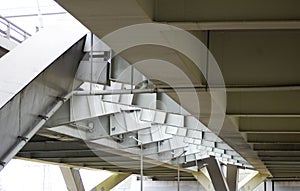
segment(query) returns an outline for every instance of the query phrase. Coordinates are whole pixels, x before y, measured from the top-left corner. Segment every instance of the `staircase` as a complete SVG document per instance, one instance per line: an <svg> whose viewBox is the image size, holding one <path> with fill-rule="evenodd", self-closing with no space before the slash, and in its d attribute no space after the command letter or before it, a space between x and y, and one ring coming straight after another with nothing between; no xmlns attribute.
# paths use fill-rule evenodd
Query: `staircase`
<svg viewBox="0 0 300 191"><path fill-rule="evenodd" d="M69 96L72 89L73 81L79 63L83 56L83 52L85 37L88 31L82 25L70 23L64 26L68 29L61 30L61 26L45 29L37 33L17 46L0 58L0 132L0 142L1 146L0 151L0 170L4 167L46 122L60 107ZM11 33L6 33L8 39L17 40ZM24 39L28 34L24 33ZM10 26L16 26L9 23Z"/></svg>

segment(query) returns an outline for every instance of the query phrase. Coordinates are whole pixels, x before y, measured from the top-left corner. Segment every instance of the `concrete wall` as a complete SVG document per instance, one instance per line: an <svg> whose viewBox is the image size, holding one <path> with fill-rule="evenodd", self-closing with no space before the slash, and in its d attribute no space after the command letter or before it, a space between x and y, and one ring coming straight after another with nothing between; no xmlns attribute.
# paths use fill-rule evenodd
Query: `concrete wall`
<svg viewBox="0 0 300 191"><path fill-rule="evenodd" d="M300 189L300 181L275 181L274 184L274 191L299 191ZM271 181L267 181L266 187L266 191L272 191L272 183ZM254 191L264 191L264 183L263 183L259 185Z"/></svg>
<svg viewBox="0 0 300 191"><path fill-rule="evenodd" d="M144 183L144 191L172 191L177 190L177 182L175 181L157 181L145 180ZM134 176L131 180L129 179L128 178L126 182L122 183L123 185L118 186L112 190L115 191L140 191L140 181L136 180ZM181 181L180 184L180 191L205 191L203 187L195 181Z"/></svg>
<svg viewBox="0 0 300 191"><path fill-rule="evenodd" d="M161 190L166 191L172 191L177 190L177 182L175 181L163 181L165 182L157 181L146 181L145 184L145 191L157 191ZM181 181L180 184L180 191L205 191L203 187L197 182L191 181Z"/></svg>
<svg viewBox="0 0 300 191"><path fill-rule="evenodd" d="M177 189L177 181L157 181L145 180L144 183L144 191L176 191ZM140 191L140 182L141 181L137 180L137 176L130 176L132 177L128 179L112 190L115 191ZM300 191L300 181L277 181L275 182L274 183L274 191ZM180 184L180 191L205 191L205 190L198 182L194 181L181 181ZM268 180L266 183L266 191L273 191L272 188L272 182ZM253 191L265 191L264 188L264 183L262 183Z"/></svg>
<svg viewBox="0 0 300 191"><path fill-rule="evenodd" d="M162 191L160 190L167 191L172 191L177 190L177 182L175 181L162 181L164 182L156 181L145 181L144 188L145 191ZM278 181L274 182L274 191L300 191L300 181L289 181L277 182ZM203 187L199 184L196 182L183 181L181 182L180 183L180 191L205 191ZM254 191L264 191L264 182L257 187ZM271 181L267 181L267 190L265 191L272 191L272 185ZM138 191L139 187L138 186L137 191Z"/></svg>

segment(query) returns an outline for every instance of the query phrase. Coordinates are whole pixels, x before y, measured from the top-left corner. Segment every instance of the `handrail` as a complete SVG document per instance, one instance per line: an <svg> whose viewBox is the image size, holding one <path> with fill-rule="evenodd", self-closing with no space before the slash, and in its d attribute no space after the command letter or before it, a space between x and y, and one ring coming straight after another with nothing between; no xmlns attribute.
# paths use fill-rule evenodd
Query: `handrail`
<svg viewBox="0 0 300 191"><path fill-rule="evenodd" d="M5 18L1 16L0 17L0 34L1 34L6 38L14 41L18 43L20 43L27 39L27 38L31 36L31 34L27 32L18 26L11 22ZM3 26L4 24L4 28L2 28Z"/></svg>

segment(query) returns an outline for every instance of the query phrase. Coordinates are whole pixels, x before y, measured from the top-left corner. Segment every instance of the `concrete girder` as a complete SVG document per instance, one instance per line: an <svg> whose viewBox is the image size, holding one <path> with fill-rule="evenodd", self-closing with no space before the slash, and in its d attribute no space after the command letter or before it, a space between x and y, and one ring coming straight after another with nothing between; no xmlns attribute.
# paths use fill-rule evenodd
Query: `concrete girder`
<svg viewBox="0 0 300 191"><path fill-rule="evenodd" d="M264 116L268 117L269 116L285 116L287 117L295 115L296 117L300 112L300 100L299 102L300 91L296 90L294 91L280 91L258 92L234 92L236 93L231 92L227 93L228 104L227 107L227 114L234 116L247 117Z"/></svg>
<svg viewBox="0 0 300 191"><path fill-rule="evenodd" d="M263 144L255 143L253 145L253 149L256 151L285 151L289 152L298 151L300 150L300 144L277 144L267 143Z"/></svg>
<svg viewBox="0 0 300 191"><path fill-rule="evenodd" d="M292 22L294 19L295 21L299 18L299 14L296 8L298 4L296 5L290 0L285 3L275 0L273 8L268 8L268 2L250 3L247 2L243 4L233 1L226 3L220 1L213 3L202 1L195 1L188 3L181 1L174 2L170 1L158 2L150 2L143 0L138 0L139 7L134 4L130 10L126 5L121 4L120 7L124 7L128 10L117 14L121 14L122 22L118 25L130 24L134 24L138 22L137 18L140 17L140 19L146 16L156 22L164 22L179 23L179 26L186 29L201 30L208 30L249 29L298 29L298 22ZM113 16L106 18L110 21L96 19L97 17L88 18L90 14L88 11L76 11L76 5L80 7L84 5L77 2L75 2L75 5L70 4L65 0L59 0L59 2L76 17L88 25L89 28L93 28L93 31L103 34L102 29L93 25L92 23L97 21L103 25L109 27L108 32L115 29L106 22L112 22ZM108 8L115 11L113 12L120 12L115 3L111 3L100 9L104 11ZM133 14L127 11L132 11L131 9L134 9L135 21L133 18L124 20L125 17ZM86 9L90 10L97 5L89 3ZM211 9L220 10L218 13L213 13L206 11ZM100 19L102 14L109 15L105 12L97 15ZM255 10L250 14L244 10ZM144 13L140 13L140 9L143 9ZM173 4L172 8L170 8L170 4ZM278 13L279 8L282 12ZM128 1L129 5L132 2ZM89 21L90 18L93 21Z"/></svg>
<svg viewBox="0 0 300 191"><path fill-rule="evenodd" d="M246 88L242 91L249 91L248 87L267 87L275 89L284 87L289 88L290 85L299 84L300 80L295 70L298 70L297 60L300 60L296 50L299 49L299 30L273 31L266 31L248 30L246 31L209 31L209 43L210 50L218 62L227 87L233 87ZM149 57L141 58L141 55L148 55L150 51L146 50L143 51L139 50L139 53L125 54L124 58L135 63L140 60L149 59ZM205 44L207 40L207 31L191 31L191 33L200 39ZM167 53L153 58L162 59L169 53L165 51ZM264 72L257 72L258 68L268 73L268 75L264 75ZM151 76L154 71L152 73L143 71L143 74ZM287 64L283 71L282 69L282 64ZM193 85L198 86L202 84L194 82ZM187 71L187 74L191 75L192 71ZM286 56L286 61L281 58ZM183 65L187 63L175 64L178 65ZM237 71L237 73L233 73L232 70ZM264 41L260 41L263 36ZM260 51L256 51L259 46ZM251 74L256 73L255 77ZM156 49L152 47L152 51ZM277 78L277 76L281 76L281 78Z"/></svg>
<svg viewBox="0 0 300 191"><path fill-rule="evenodd" d="M296 117L275 117L277 118L271 117L254 117L248 118L244 117L240 117L239 120L239 131L247 133L257 133L261 132L262 133L296 133L300 132L299 128L300 118Z"/></svg>
<svg viewBox="0 0 300 191"><path fill-rule="evenodd" d="M279 143L284 144L299 143L300 137L300 133L292 133L294 134L288 133L282 133L278 134L270 133L248 133L247 136L247 141L250 143L270 143L277 144Z"/></svg>
<svg viewBox="0 0 300 191"><path fill-rule="evenodd" d="M298 97L300 91L275 91L267 92L269 91L258 92L254 91L242 92L228 92L227 95L228 99L228 103L227 114L232 116L243 117L256 117L256 121L262 116L267 118L266 120L270 119L272 116L284 118L296 118L293 116L299 116L300 111L298 111L297 107L292 107L294 103L298 104L297 96ZM241 107L237 108L236 105L241 105L242 102L243 104ZM279 105L273 103L286 103ZM143 104L138 105L142 107ZM150 100L156 100L154 98ZM263 102L265 104L259 104ZM288 108L292 108L289 111ZM244 123L247 121L241 121Z"/></svg>
<svg viewBox="0 0 300 191"><path fill-rule="evenodd" d="M296 21L242 21L244 22L238 21L229 21L199 22L188 22L170 21L162 22L164 21L158 23L166 24L178 27L185 30L192 31L207 31L205 30L214 31L219 30L223 31L228 30L278 30L283 30L300 29L300 22Z"/></svg>
<svg viewBox="0 0 300 191"><path fill-rule="evenodd" d="M277 87L289 86L289 84L299 84L300 80L295 70L300 69L296 61L299 60L299 56L296 51L299 47L299 31L295 30L290 30L286 31L210 31L210 50L218 62L224 78L227 87L245 87L253 86L256 87ZM193 31L191 32L202 40L205 44L206 33L202 31L197 32ZM128 60L132 60L132 64L140 61L135 58L137 54L124 55ZM258 72L263 66L262 70L268 72L267 76L262 72ZM147 55L149 51L147 52L139 53L139 55ZM257 51L258 46L263 54ZM165 55L162 55L156 59L160 59ZM249 74L256 73L255 77ZM280 46L274 46L274 44L280 44ZM288 60L282 60L283 56ZM226 58L224 55L224 51L226 51ZM232 73L233 70L239 73ZM263 36L264 41L260 41ZM284 63L286 67L282 67ZM277 78L277 76L281 76L281 78ZM171 59L171 64L174 61ZM139 58L142 60L146 58Z"/></svg>
<svg viewBox="0 0 300 191"><path fill-rule="evenodd" d="M112 189L125 179L131 175L129 174L121 174L115 173L117 174L114 174L109 177L92 189L91 191L108 191Z"/></svg>
<svg viewBox="0 0 300 191"><path fill-rule="evenodd" d="M197 1L186 2L183 0L181 0L174 2L171 0L167 0L162 2L155 2L153 6L148 5L147 7L149 10L151 6L154 14L152 18L156 21L174 21L181 22L185 21L196 22L205 22L228 21L226 22L235 21L271 21L269 20L276 21L276 20L280 21L297 20L300 16L297 10L294 6L299 6L299 4L293 4L292 5L293 1L289 0L285 3L278 0L274 1L274 5L269 10L269 2L253 2L247 1L243 3L233 0L232 0L227 3L221 1L211 2L207 2L203 0ZM216 13L212 13L208 10L220 10ZM250 13L248 13L247 10L254 10ZM278 13L278 10L282 10L282 12ZM145 6L142 7L146 10Z"/></svg>
<svg viewBox="0 0 300 191"><path fill-rule="evenodd" d="M78 20L85 24L88 28L92 28L94 22L100 23L96 31L94 27L92 31L99 37L103 37L103 35L107 34L112 31L116 30L123 26L124 27L133 24L143 23L147 23L151 21L146 13L140 7L139 3L135 0L128 0L124 1L120 0L106 1L100 9L96 7L100 7L99 6L98 2L93 2L85 3L77 0L71 3L67 0L61 0L57 1L61 6L66 8L70 12L78 14L78 7L81 7L80 12L80 18L77 17ZM99 15L103 14L108 16L104 19ZM112 17L113 13L118 15L113 16ZM93 15L90 14L93 13Z"/></svg>
<svg viewBox="0 0 300 191"><path fill-rule="evenodd" d="M289 87L290 85L299 84L300 79L295 70L298 70L297 60L299 60L299 55L296 50L299 46L299 30L273 30L253 30L247 31L211 31L209 34L210 38L209 45L211 51L218 63L225 81L226 86L233 86L237 87L246 86L257 86ZM286 64L284 68L282 68L282 64ZM286 56L286 59L281 59ZM250 75L255 73L255 75Z"/></svg>
<svg viewBox="0 0 300 191"><path fill-rule="evenodd" d="M66 184L67 189L70 191L85 191L81 177L79 171L79 169L75 169L70 167L60 167L60 169L61 171Z"/></svg>

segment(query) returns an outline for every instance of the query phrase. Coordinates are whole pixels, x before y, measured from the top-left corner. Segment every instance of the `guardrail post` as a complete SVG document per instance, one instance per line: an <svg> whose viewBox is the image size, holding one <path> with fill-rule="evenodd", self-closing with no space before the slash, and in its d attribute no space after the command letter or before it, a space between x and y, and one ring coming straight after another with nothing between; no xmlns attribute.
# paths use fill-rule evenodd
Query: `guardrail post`
<svg viewBox="0 0 300 191"><path fill-rule="evenodd" d="M8 22L6 26L7 27L6 32L6 38L9 39L10 39L10 23Z"/></svg>

